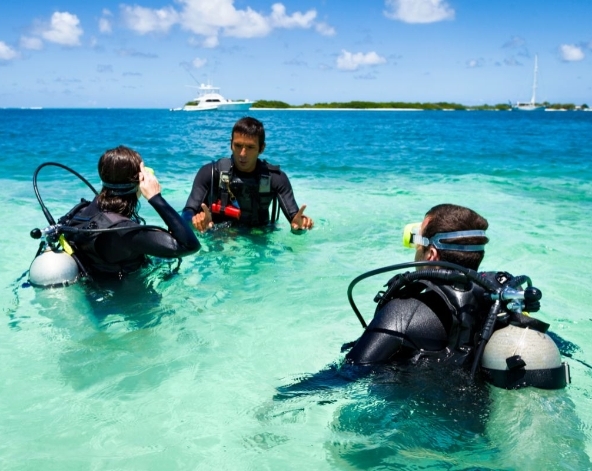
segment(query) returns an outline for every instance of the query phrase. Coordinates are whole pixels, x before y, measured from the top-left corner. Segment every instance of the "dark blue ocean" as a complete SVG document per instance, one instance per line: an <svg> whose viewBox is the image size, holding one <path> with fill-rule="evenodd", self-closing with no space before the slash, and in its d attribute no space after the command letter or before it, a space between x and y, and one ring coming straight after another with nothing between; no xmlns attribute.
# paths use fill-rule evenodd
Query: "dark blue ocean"
<svg viewBox="0 0 592 471"><path fill-rule="evenodd" d="M0 469L7 470L386 470L592 470L592 345L590 219L592 208L592 113L300 111L250 110L267 128L267 147L263 156L289 174L298 202L315 221L315 229L303 235L293 235L284 219L273 230L245 232L225 229L199 236L204 248L196 255L185 258L178 269L163 261L118 286L96 288L79 284L60 289L42 290L27 286L27 272L40 242L29 237L30 230L48 225L31 185L33 173L40 164L50 161L70 166L98 187L97 162L104 150L123 144L138 150L161 182L164 198L181 211L198 168L208 161L229 155L230 130L240 113L174 113L167 110L32 110L0 109L0 192L3 216L0 345ZM381 375L352 382L337 373L342 344L356 339L363 330L347 300L347 287L356 276L379 267L410 261L414 254L401 244L403 225L421 220L429 207L446 202L470 206L488 219L490 241L482 268L529 276L543 294L542 307L535 317L549 323L571 368L572 382L565 390L459 388L456 378L435 378L422 382L407 375ZM73 174L48 166L39 173L39 194L56 220L90 192ZM392 275L388 273L359 282L354 291L355 302L367 321L373 316L374 296ZM140 212L149 224L161 224L156 214L146 202Z"/></svg>

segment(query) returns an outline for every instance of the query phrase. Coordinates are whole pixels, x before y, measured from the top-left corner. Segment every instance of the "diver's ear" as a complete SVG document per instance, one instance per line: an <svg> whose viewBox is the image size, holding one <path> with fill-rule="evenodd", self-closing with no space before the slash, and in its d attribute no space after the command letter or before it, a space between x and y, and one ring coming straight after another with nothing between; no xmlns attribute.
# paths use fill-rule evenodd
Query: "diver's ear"
<svg viewBox="0 0 592 471"><path fill-rule="evenodd" d="M266 145L267 144L263 143L260 148L259 152L260 154L264 152Z"/></svg>
<svg viewBox="0 0 592 471"><path fill-rule="evenodd" d="M425 259L425 260L430 261L439 261L440 257L438 251L433 246L429 246L427 250L427 255Z"/></svg>

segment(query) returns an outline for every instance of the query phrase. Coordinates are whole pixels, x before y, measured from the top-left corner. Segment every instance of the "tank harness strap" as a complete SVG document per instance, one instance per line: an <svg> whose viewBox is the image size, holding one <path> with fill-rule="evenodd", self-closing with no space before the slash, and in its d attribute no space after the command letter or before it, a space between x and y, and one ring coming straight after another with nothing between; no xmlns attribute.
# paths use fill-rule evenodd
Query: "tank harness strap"
<svg viewBox="0 0 592 471"><path fill-rule="evenodd" d="M571 382L569 363L563 362L556 368L528 370L518 365L517 367L505 370L482 369L486 380L495 386L506 389L515 389L534 384L537 388L546 389L561 389Z"/></svg>
<svg viewBox="0 0 592 471"><path fill-rule="evenodd" d="M280 172L280 165L273 165L264 160L263 163L265 164L262 166L266 171L266 173L262 173L260 183L259 190L260 194L272 192L271 187L271 172L279 174ZM278 199L278 195L274 193L272 201L272 208L270 218L270 223L275 223L279 218L280 213L280 209Z"/></svg>
<svg viewBox="0 0 592 471"><path fill-rule="evenodd" d="M81 197L81 201L76 205L67 213L63 216L58 219L58 224L70 226L75 219L77 214L89 206L91 202ZM76 263L79 269L82 278L92 281L92 278L89 273L85 266L80 259L80 257L73 250L70 254ZM69 243L68 239L66 238L66 242Z"/></svg>
<svg viewBox="0 0 592 471"><path fill-rule="evenodd" d="M225 209L233 197L230 191L230 185L232 169L232 163L230 158L223 158L218 161L216 166L218 173L218 183L221 207L220 210L223 214Z"/></svg>
<svg viewBox="0 0 592 471"><path fill-rule="evenodd" d="M59 224L68 225L72 221L76 214L85 208L90 205L90 201L81 198L81 202L76 205L65 215L59 218L58 221Z"/></svg>

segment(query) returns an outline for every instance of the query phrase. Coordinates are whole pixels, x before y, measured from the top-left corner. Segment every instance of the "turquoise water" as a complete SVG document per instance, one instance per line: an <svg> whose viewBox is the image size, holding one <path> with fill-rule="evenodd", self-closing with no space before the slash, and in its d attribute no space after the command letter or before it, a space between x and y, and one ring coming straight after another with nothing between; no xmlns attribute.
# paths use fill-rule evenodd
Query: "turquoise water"
<svg viewBox="0 0 592 471"><path fill-rule="evenodd" d="M592 256L587 248L592 206L592 113L265 111L250 112L265 123L268 137L265 157L288 172L298 201L316 221L314 230L301 236L292 235L285 219L272 232L217 231L200 237L203 247L197 255L184 259L176 276L165 262L118 287L90 288L78 285L56 290L38 290L22 285L39 244L28 233L47 224L32 189L32 172L43 162L56 161L74 168L97 186L96 164L103 150L123 143L138 150L159 178L165 198L180 210L184 205L196 170L205 162L229 154L229 132L238 114L173 113L163 110L0 110L0 193L3 203L0 351L0 467L4 470L137 470L418 469L573 470L591 469L592 439L592 369L590 295ZM411 260L413 254L400 244L403 225L421 220L426 210L442 201L470 206L489 219L491 240L482 269L529 275L544 294L539 317L567 342L562 349L571 356L572 385L560 391L490 389L488 397L483 391L455 389L455 378L437 378L419 386L408 378L383 377L347 382L334 373L342 344L358 337L362 329L347 301L346 292L351 279L371 269ZM90 192L71 175L49 167L40 173L40 192L53 216L58 217ZM371 319L374 295L389 278L389 273L365 280L355 287L354 299L367 320ZM156 213L145 203L141 211L149 224L160 224Z"/></svg>

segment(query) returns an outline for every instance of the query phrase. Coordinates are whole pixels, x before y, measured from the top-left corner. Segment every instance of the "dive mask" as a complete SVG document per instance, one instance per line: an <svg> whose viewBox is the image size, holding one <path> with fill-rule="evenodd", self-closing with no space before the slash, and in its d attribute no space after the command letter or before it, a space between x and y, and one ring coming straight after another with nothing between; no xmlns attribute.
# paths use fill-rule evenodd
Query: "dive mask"
<svg viewBox="0 0 592 471"><path fill-rule="evenodd" d="M423 237L420 233L422 223L411 223L404 226L403 237L403 245L408 248L414 248L419 245L426 246L433 245L436 249L445 250L468 251L484 251L485 244L475 245L469 245L446 243L440 241L443 239L448 239L468 237L486 237L485 231L481 230L470 230L440 233L436 234L430 238Z"/></svg>
<svg viewBox="0 0 592 471"><path fill-rule="evenodd" d="M122 196L132 194L137 192L139 188L139 182L121 183L111 183L102 181L102 187L112 190L112 194L115 196ZM149 167L144 167L144 171L145 170L154 175L154 170Z"/></svg>

